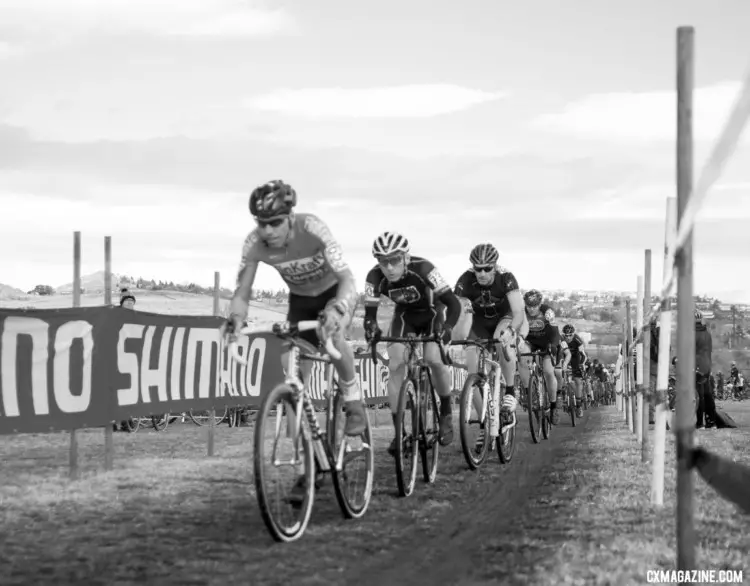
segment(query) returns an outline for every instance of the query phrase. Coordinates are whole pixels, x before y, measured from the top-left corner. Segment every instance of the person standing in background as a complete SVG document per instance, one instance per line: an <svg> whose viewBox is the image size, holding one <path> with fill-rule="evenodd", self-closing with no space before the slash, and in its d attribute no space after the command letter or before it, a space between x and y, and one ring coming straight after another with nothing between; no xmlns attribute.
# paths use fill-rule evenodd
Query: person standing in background
<svg viewBox="0 0 750 586"><path fill-rule="evenodd" d="M121 290L120 307L133 310L136 302L136 298L132 295L127 287L122 287Z"/></svg>
<svg viewBox="0 0 750 586"><path fill-rule="evenodd" d="M704 322L702 313L696 309L695 314L696 366L696 389L698 397L696 429L716 427L716 408L710 383L712 366L712 338L710 332Z"/></svg>

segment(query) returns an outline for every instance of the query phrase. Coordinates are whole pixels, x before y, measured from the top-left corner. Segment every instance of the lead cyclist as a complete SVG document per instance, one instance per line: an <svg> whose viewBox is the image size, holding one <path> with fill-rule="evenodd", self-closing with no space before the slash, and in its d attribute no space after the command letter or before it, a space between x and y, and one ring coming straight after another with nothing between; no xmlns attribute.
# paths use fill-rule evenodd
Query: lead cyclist
<svg viewBox="0 0 750 586"><path fill-rule="evenodd" d="M258 266L262 262L275 268L289 287L289 305L287 319L291 322L320 319L321 325L317 331L304 332L299 336L314 346L330 337L341 356L338 360L331 357L345 401L344 408L346 416L345 434L358 437L366 430L366 415L360 387L356 376L353 350L345 338L345 332L351 321L358 298L353 274L343 257L341 248L324 222L314 215L294 212L298 196L291 186L280 180L274 180L258 187L250 194L249 209L257 224L247 237L243 246L235 293L230 303L230 317L221 329L228 342L236 341L236 332L247 317L248 307ZM303 379L307 385L311 371L311 364L303 362ZM281 358L284 365L286 353Z"/></svg>

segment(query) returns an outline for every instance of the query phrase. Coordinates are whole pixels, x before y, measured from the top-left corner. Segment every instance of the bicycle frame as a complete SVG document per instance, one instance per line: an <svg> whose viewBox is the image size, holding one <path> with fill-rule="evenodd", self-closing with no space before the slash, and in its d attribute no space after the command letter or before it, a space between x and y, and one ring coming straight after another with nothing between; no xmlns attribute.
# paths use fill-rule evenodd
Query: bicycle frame
<svg viewBox="0 0 750 586"><path fill-rule="evenodd" d="M471 346L478 348L479 352L477 364L477 374L487 381L489 374L488 366L495 369L495 375L493 387L490 393L482 393L482 406L481 411L478 415L481 422L485 421L490 404L489 396L500 396L501 385L507 384L504 378L501 367L500 362L491 358L494 350L494 345L502 341L493 338L485 339L452 341L450 345ZM512 423L506 424L499 430L498 435L502 435L517 424L517 420L514 414ZM502 346L504 356L509 360L509 355L506 346ZM494 408L499 409L501 405L497 404ZM494 412L490 415L494 416Z"/></svg>
<svg viewBox="0 0 750 586"><path fill-rule="evenodd" d="M289 345L285 373L285 382L294 391L295 409L294 428L288 430L295 447L295 458L290 464L298 465L297 456L299 449L300 432L311 440L317 463L322 472L329 472L333 469L338 472L342 471L347 442L343 440L336 454L331 450L332 440L328 435L331 427L336 393L333 390L333 372L331 356L340 357L331 340L326 340L326 354L302 352L300 348L301 341L296 336L301 332L317 328L319 324L318 320L299 321L295 326L289 323L275 324L271 330L257 330L247 327L242 329L241 334L260 333L271 333L281 338ZM326 364L326 426L327 430L323 430L318 422L313 404L303 380L301 364L303 360L322 362ZM277 413L277 426L272 455L273 463L278 466L281 462L276 457L281 421L280 413ZM240 363L247 362L237 353L236 344L230 348L230 355ZM303 424L302 414L303 410L306 416Z"/></svg>

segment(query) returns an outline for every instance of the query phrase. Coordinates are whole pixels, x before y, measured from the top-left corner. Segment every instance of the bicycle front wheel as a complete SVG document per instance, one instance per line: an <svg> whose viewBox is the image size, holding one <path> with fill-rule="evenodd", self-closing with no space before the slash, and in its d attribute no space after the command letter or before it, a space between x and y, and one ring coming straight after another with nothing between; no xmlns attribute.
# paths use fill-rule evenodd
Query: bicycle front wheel
<svg viewBox="0 0 750 586"><path fill-rule="evenodd" d="M482 405L482 379L477 373L471 373L467 378L461 392L459 412L460 422L460 436L463 455L470 469L475 471L483 464L487 457L489 450L489 431L486 424L486 415L484 420L480 419L481 413L477 407ZM475 430L472 426L476 426Z"/></svg>
<svg viewBox="0 0 750 586"><path fill-rule="evenodd" d="M436 476L439 457L439 405L440 401L425 368L420 375L420 402L421 406L419 414L420 425L419 430L419 451L422 463L423 478L426 483L434 483Z"/></svg>
<svg viewBox="0 0 750 586"><path fill-rule="evenodd" d="M551 433L551 427L549 411L550 408L546 383L543 376L538 376L538 385L537 387L539 396L542 438L548 440Z"/></svg>
<svg viewBox="0 0 750 586"><path fill-rule="evenodd" d="M530 378L527 394L527 407L531 436L534 443L539 443L541 439L541 430L543 415L541 408L541 404L539 400L539 379L537 375L533 374Z"/></svg>
<svg viewBox="0 0 750 586"><path fill-rule="evenodd" d="M312 441L304 422L304 412L299 426L296 420L296 403L293 389L289 385L281 384L271 390L262 400L255 423L254 436L254 480L257 498L262 518L273 539L280 542L291 542L301 538L308 524L312 510L315 492L315 465ZM281 485L294 486L285 493L279 494ZM283 472L287 473L285 478L279 479Z"/></svg>
<svg viewBox="0 0 750 586"><path fill-rule="evenodd" d="M371 499L374 474L374 451L371 427L368 413L370 409L365 408L366 420L366 428L361 436L351 437L344 434L345 421L344 398L337 386L333 403L333 413L329 415L329 431L328 436L334 458L338 459L341 453L341 468L333 471L333 480L336 496L343 515L347 519L360 518L365 514Z"/></svg>
<svg viewBox="0 0 750 586"><path fill-rule="evenodd" d="M416 387L412 379L406 378L402 384L399 395L395 432L395 455L396 475L399 494L404 497L410 496L414 489L416 479L418 459L417 445L418 441L419 418L417 404Z"/></svg>
<svg viewBox="0 0 750 586"><path fill-rule="evenodd" d="M195 425L202 426L209 425L211 416L210 410L191 410L188 411L188 416ZM214 413L214 421L217 426L223 422L227 417L228 411L228 407L226 407L216 409Z"/></svg>
<svg viewBox="0 0 750 586"><path fill-rule="evenodd" d="M570 414L572 427L576 427L576 402L574 393L568 392L568 409Z"/></svg>

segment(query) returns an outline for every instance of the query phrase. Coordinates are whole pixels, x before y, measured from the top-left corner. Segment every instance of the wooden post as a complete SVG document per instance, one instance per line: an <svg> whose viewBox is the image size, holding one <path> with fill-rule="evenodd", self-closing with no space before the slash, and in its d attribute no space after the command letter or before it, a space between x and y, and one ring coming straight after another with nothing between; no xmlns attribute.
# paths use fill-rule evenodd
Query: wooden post
<svg viewBox="0 0 750 586"><path fill-rule="evenodd" d="M633 339L632 334L631 305L630 299L626 299L626 330L625 334L626 346L626 361L625 366L627 373L626 381L627 385L624 391L627 399L626 404L626 419L629 431L634 432L633 410L632 406L633 400L631 393L632 365L632 343Z"/></svg>
<svg viewBox="0 0 750 586"><path fill-rule="evenodd" d="M677 387L675 427L677 454L677 570L688 571L695 569L695 536L693 518L693 477L690 464L691 453L693 446L696 417L693 400L695 393L695 335L693 289L693 262L692 255L693 233L692 228L681 249L676 251L675 262L677 273ZM677 33L677 175L678 231L691 195L693 179L693 141L692 122L694 75L694 27L679 27Z"/></svg>
<svg viewBox="0 0 750 586"><path fill-rule="evenodd" d="M642 363L643 377L642 410L641 416L642 420L642 433L641 456L642 462L648 462L649 458L649 419L651 400L651 361L650 357L651 339L651 332L649 315L651 308L651 250L646 248L645 253L644 282L644 302L643 307L644 321L643 326L644 326Z"/></svg>
<svg viewBox="0 0 750 586"><path fill-rule="evenodd" d="M666 424L670 413L668 405L665 401L668 388L672 315L670 299L668 295L661 303L657 386L658 392L655 413L654 446L651 499L652 505L663 506L666 432ZM677 210L677 199L671 196L667 201L667 211L665 231L664 263L664 281L667 281L674 271L674 266L668 263L668 250L674 245L676 234Z"/></svg>
<svg viewBox="0 0 750 586"><path fill-rule="evenodd" d="M112 307L112 279L111 236L104 236L104 262L105 266L104 279L104 304L108 307ZM113 422L109 422L104 429L105 451L105 470L110 472L113 468L114 453L113 438Z"/></svg>
<svg viewBox="0 0 750 586"><path fill-rule="evenodd" d="M207 457L213 457L215 453L215 415L216 411L215 406L210 409L209 416L209 421L207 437ZM220 316L220 272L215 270L214 277L213 306L213 316ZM218 357L221 364L221 356ZM219 390L217 386L217 392Z"/></svg>
<svg viewBox="0 0 750 586"><path fill-rule="evenodd" d="M634 412L635 432L638 443L642 442L643 433L642 420L643 403L644 395L643 365L644 361L643 356L643 341L636 343L636 358L635 363L636 371L635 375L636 385L635 408ZM643 324L644 290L644 278L640 274L637 279L636 327L639 332Z"/></svg>
<svg viewBox="0 0 750 586"><path fill-rule="evenodd" d="M74 266L72 299L74 308L80 307L81 285L81 231L74 231L74 247L73 245ZM73 429L70 433L69 458L69 474L71 480L77 480L79 476L78 451L78 443L77 430Z"/></svg>
<svg viewBox="0 0 750 586"><path fill-rule="evenodd" d="M620 355L621 359L620 370L620 409L623 415L623 421L627 421L627 414L625 390L626 388L626 356L627 334L627 330L626 319L622 325L622 341Z"/></svg>

